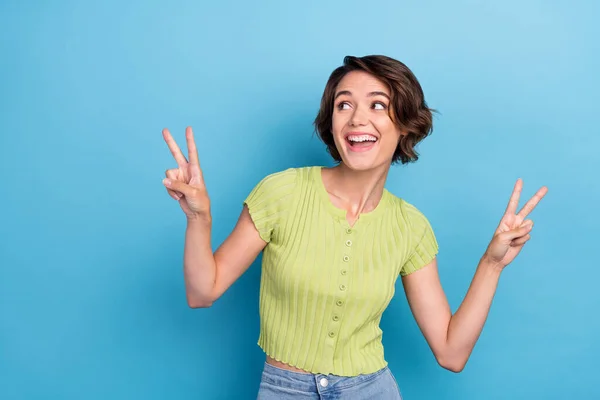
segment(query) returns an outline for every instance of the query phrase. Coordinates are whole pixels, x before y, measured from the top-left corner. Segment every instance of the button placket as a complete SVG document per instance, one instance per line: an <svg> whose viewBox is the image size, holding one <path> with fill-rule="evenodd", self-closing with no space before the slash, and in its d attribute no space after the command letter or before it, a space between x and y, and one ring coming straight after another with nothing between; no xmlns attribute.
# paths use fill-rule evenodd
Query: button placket
<svg viewBox="0 0 600 400"><path fill-rule="evenodd" d="M335 339L339 330L340 323L343 316L345 302L349 288L349 272L352 261L352 252L351 252L353 244L352 238L353 230L352 228L346 228L344 240L342 246L343 250L341 266L338 272L338 283L336 300L334 308L330 317L328 336L331 339Z"/></svg>

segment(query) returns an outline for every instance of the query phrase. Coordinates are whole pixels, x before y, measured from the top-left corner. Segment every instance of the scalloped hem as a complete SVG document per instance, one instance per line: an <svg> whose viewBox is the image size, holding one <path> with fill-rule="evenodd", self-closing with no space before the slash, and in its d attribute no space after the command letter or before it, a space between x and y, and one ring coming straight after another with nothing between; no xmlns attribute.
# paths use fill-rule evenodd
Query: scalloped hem
<svg viewBox="0 0 600 400"><path fill-rule="evenodd" d="M373 371L367 371L352 375L341 375L332 370L330 371L316 370L312 370L306 369L296 364L285 361L269 352L258 342L257 344L266 355L273 359L277 361L285 364L292 367L301 369L306 372L290 371L302 374L310 374L315 375L319 374L324 375L333 375L343 377L355 377L361 375L366 375L377 372L382 368L388 367L388 363L384 358L382 366L378 367ZM276 368L279 367L268 364Z"/></svg>
<svg viewBox="0 0 600 400"><path fill-rule="evenodd" d="M259 343L257 343L258 345L263 351L267 356L279 362L295 368L301 369L305 372L291 371L294 372L309 374L330 374L327 372L320 372L308 370L298 365L295 365L276 356L269 352ZM278 366L273 366L276 367Z"/></svg>

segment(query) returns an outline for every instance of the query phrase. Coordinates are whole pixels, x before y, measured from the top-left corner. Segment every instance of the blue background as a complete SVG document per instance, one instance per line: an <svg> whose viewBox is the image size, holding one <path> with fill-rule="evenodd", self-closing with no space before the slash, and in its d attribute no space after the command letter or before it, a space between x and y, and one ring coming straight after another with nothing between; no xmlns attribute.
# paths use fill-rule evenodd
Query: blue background
<svg viewBox="0 0 600 400"><path fill-rule="evenodd" d="M465 370L458 375L441 369L436 363L409 312L399 279L396 296L382 321L387 358L406 399L598 399L599 309L597 250L600 199L597 112L600 97L598 3L591 1L410 1L277 1L165 2L2 1L0 7L0 176L0 399L251 399L256 397L264 357L257 345L260 258L211 309L188 309L184 295L182 259L185 217L161 184L166 169L176 166L160 133L167 126L183 148L185 126L193 125L213 208L215 249L233 228L245 196L264 175L289 167L332 163L311 128L328 75L348 55L385 54L404 61L420 79L430 106L438 110L434 133L420 145L421 159L414 165L393 167L387 188L416 205L429 217L441 246L439 261L442 282L453 310L459 306L480 258L503 212L516 178L525 179L522 204L544 184L550 192L532 215L536 224L531 242L503 275L487 324Z"/></svg>

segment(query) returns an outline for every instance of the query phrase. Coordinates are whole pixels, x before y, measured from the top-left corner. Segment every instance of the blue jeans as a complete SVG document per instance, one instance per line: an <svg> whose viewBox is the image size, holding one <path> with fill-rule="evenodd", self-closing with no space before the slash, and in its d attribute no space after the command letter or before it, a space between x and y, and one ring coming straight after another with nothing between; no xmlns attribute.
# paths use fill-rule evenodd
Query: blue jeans
<svg viewBox="0 0 600 400"><path fill-rule="evenodd" d="M383 368L373 373L353 377L295 372L276 367L265 362L257 400L283 400L287 399L318 400L336 400L340 399L357 400L367 399L388 400L403 400L396 381L388 367Z"/></svg>

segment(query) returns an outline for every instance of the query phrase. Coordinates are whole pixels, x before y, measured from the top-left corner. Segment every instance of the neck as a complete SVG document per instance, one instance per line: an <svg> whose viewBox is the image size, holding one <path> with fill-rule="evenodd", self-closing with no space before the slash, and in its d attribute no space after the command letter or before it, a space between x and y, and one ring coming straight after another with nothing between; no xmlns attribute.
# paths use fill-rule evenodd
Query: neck
<svg viewBox="0 0 600 400"><path fill-rule="evenodd" d="M341 162L338 166L328 169L328 176L324 174L324 183L326 188L330 195L337 199L338 206L345 209L353 215L357 215L373 211L379 203L382 197L389 169L388 165L365 171L357 171L351 169Z"/></svg>

